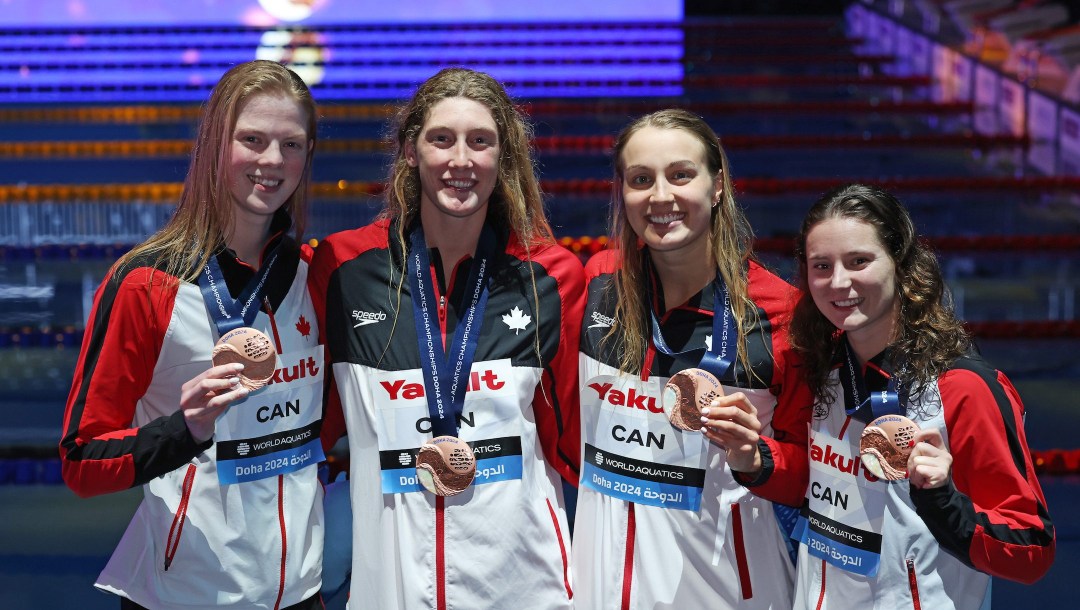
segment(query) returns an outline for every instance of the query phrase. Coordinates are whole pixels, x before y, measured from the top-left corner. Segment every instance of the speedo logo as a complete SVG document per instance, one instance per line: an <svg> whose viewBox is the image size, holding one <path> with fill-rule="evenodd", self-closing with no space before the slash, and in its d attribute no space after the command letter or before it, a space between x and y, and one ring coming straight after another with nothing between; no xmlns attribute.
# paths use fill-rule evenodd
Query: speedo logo
<svg viewBox="0 0 1080 610"><path fill-rule="evenodd" d="M359 310L352 310L352 318L357 322L354 326L354 328L376 323L385 320L387 317L385 312L370 312Z"/></svg>
<svg viewBox="0 0 1080 610"><path fill-rule="evenodd" d="M596 328L610 328L614 322L613 318L602 314L596 311L592 311L591 317L593 324L588 327L589 329Z"/></svg>

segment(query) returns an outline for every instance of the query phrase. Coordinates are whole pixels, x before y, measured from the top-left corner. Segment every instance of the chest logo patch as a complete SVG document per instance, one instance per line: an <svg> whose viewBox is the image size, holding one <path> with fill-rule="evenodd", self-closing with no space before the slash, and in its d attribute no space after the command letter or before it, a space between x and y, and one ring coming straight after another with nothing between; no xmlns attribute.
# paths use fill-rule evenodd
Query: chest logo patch
<svg viewBox="0 0 1080 610"><path fill-rule="evenodd" d="M502 320L511 330L515 330L515 335L519 334L520 330L525 330L531 321L531 317L523 312L521 309L515 306L509 313L502 316Z"/></svg>
<svg viewBox="0 0 1080 610"><path fill-rule="evenodd" d="M386 319L387 317L385 312L369 312L361 310L354 310L352 313L352 317L356 323L353 327L354 329L359 327L377 323Z"/></svg>

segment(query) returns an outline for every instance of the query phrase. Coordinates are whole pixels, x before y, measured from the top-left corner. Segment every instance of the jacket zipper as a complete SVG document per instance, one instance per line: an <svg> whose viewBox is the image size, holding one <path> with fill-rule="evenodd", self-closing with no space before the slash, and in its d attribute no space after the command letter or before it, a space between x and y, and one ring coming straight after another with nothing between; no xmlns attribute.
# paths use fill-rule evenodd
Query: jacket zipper
<svg viewBox="0 0 1080 610"><path fill-rule="evenodd" d="M278 500L277 505L279 526L281 539L281 552L279 576L279 588L275 603L274 609L278 610L283 597L286 581L287 535L284 507L284 475L280 474L277 476L278 488ZM282 345L273 309L268 298L264 294L263 301L263 308L269 319L276 349L279 356L283 353Z"/></svg>
<svg viewBox="0 0 1080 610"><path fill-rule="evenodd" d="M753 595L743 534L743 530L741 518L741 509L740 504L736 503L731 506L733 537L735 549L736 561L741 591L743 599L751 599Z"/></svg>
<svg viewBox="0 0 1080 610"><path fill-rule="evenodd" d="M445 610L447 606L446 596L444 539L445 535L445 505L443 496L435 496L435 534L436 604L437 610ZM444 292L441 288L433 261L430 269L432 284L438 296L438 308L437 315L444 352L446 348L447 303L445 295L452 291L456 273L457 265L452 269L449 282Z"/></svg>
<svg viewBox="0 0 1080 610"><path fill-rule="evenodd" d="M630 598L632 585L634 561L634 551L636 532L635 504L631 502L628 507L627 519L626 546L624 560L624 569L623 574L621 610L630 610Z"/></svg>
<svg viewBox="0 0 1080 610"><path fill-rule="evenodd" d="M196 464L189 464L184 479L180 501L169 531L165 550L164 571L168 571L179 546L182 530L186 519L186 515L196 470Z"/></svg>
<svg viewBox="0 0 1080 610"><path fill-rule="evenodd" d="M826 569L827 565L826 560L822 559L821 562L821 572L820 589L817 603L814 610L820 610L824 604L826 589Z"/></svg>
<svg viewBox="0 0 1080 610"><path fill-rule="evenodd" d="M906 561L909 589L911 594L914 610L921 610L921 602L919 592L916 572L913 558L908 558Z"/></svg>

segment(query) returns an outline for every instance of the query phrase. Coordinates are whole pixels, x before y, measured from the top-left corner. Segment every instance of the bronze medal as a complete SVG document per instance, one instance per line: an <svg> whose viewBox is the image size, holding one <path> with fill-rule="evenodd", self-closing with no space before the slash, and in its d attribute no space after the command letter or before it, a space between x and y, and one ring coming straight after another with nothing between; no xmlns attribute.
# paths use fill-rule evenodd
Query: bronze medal
<svg viewBox="0 0 1080 610"><path fill-rule="evenodd" d="M272 342L269 337L260 331L249 327L241 327L228 332L219 339L212 352L212 361L215 366L237 362L244 364L244 369L239 375L241 385L251 391L261 388L269 382L277 368L277 355Z"/></svg>
<svg viewBox="0 0 1080 610"><path fill-rule="evenodd" d="M916 423L904 416L892 414L878 417L865 427L860 438L860 457L865 468L880 479L891 480L900 480L908 477L907 466L908 458L914 445L914 438L920 429Z"/></svg>
<svg viewBox="0 0 1080 610"><path fill-rule="evenodd" d="M416 461L417 480L430 492L440 496L452 496L460 493L469 487L474 480L476 468L476 459L472 449L466 442L454 436L445 435L436 437L421 446Z"/></svg>
<svg viewBox="0 0 1080 610"><path fill-rule="evenodd" d="M722 386L715 376L705 370L698 368L689 368L677 373L669 379L662 393L661 404L673 427L687 431L701 431L701 409L708 406L713 400L724 395Z"/></svg>

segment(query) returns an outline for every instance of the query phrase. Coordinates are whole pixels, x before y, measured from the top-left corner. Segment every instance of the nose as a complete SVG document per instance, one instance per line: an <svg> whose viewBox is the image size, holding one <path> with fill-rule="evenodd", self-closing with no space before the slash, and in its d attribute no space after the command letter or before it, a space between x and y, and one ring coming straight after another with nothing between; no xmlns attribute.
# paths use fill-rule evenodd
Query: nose
<svg viewBox="0 0 1080 610"><path fill-rule="evenodd" d="M668 203L674 201L674 197L670 185L667 181L661 178L656 180L654 184L652 197L651 198L654 202L661 203Z"/></svg>
<svg viewBox="0 0 1080 610"><path fill-rule="evenodd" d="M284 158L280 144L272 141L268 145L261 157L261 162L267 165L274 166L281 166L284 162Z"/></svg>
<svg viewBox="0 0 1080 610"><path fill-rule="evenodd" d="M843 289L850 287L851 284L850 275L847 270L843 265L835 265L830 278L830 288Z"/></svg>
<svg viewBox="0 0 1080 610"><path fill-rule="evenodd" d="M451 167L467 167L470 165L469 150L466 142L460 140L453 146L450 162Z"/></svg>

